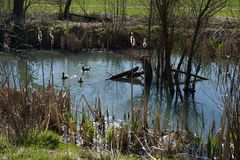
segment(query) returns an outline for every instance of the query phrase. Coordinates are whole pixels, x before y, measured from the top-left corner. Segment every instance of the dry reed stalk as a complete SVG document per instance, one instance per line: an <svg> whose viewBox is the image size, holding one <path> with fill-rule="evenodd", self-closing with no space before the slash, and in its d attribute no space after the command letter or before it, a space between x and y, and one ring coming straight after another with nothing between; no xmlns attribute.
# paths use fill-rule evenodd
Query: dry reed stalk
<svg viewBox="0 0 240 160"><path fill-rule="evenodd" d="M156 121L154 129L153 137L153 141L154 145L156 145L160 136L160 112L157 112L156 115Z"/></svg>
<svg viewBox="0 0 240 160"><path fill-rule="evenodd" d="M7 87L0 88L0 117L2 120L2 124L8 125L8 133L12 135L13 140L18 138L31 132L35 130L40 130L49 129L54 130L61 134L61 130L63 123L63 116L64 112L63 105L67 106L67 112L70 112L70 97L69 92L66 97L62 98L62 91L58 93L54 91L53 86L50 85L46 87L44 95L41 88L35 91L28 90L24 89L18 90ZM69 128L74 129L73 123L69 120L68 125Z"/></svg>

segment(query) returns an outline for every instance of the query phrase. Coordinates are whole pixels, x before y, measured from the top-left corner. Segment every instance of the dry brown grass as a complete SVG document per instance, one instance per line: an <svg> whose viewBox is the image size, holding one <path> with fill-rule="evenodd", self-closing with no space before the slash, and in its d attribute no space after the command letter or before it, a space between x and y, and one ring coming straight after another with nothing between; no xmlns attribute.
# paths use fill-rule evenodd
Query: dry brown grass
<svg viewBox="0 0 240 160"><path fill-rule="evenodd" d="M61 92L56 92L52 85L48 85L46 88L42 89L41 88L35 91L23 89L19 90L13 89L8 87L4 87L0 89L0 112L1 128L2 130L10 141L13 141L33 131L42 131L47 129L57 131L58 133L62 133L62 127L64 123L65 118L63 113L70 112L70 98L69 93ZM70 128L74 128L72 124L68 123ZM67 121L72 123L71 121L67 120Z"/></svg>

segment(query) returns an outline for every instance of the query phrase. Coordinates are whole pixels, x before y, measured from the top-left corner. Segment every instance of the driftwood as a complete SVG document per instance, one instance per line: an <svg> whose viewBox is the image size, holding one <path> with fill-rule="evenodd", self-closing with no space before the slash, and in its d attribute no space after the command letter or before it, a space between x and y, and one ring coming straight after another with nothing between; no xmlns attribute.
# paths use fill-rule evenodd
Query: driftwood
<svg viewBox="0 0 240 160"><path fill-rule="evenodd" d="M204 80L209 80L209 79L204 77L193 74L189 74L193 77L194 77ZM176 69L172 69L173 72L177 72L183 74L187 74L187 72L181 71Z"/></svg>
<svg viewBox="0 0 240 160"><path fill-rule="evenodd" d="M137 67L131 69L124 72L120 73L116 75L114 75L107 80L114 80L124 77L124 76L131 77L131 74L137 72L139 69L138 65Z"/></svg>

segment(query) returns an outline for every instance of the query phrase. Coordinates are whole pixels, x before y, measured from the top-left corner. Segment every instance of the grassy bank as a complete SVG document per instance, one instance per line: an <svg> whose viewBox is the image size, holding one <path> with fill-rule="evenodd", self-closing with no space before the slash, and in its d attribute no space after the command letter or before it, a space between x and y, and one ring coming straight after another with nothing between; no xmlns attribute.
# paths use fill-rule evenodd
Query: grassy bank
<svg viewBox="0 0 240 160"><path fill-rule="evenodd" d="M38 134L43 136L36 142L25 139L24 143L14 144L9 143L2 139L0 141L0 159L21 160L68 160L89 159L93 159L97 160L104 159L113 159L110 152L108 152L100 153L95 150L95 151L88 148L78 147L74 144L66 144L61 142L60 139L61 137L56 134L52 132L46 131L48 132L43 132ZM132 160L139 159L135 156L118 154L116 154L114 158L119 159L128 159ZM32 135L31 139L37 138L36 134L34 138ZM26 144L27 140L29 144Z"/></svg>

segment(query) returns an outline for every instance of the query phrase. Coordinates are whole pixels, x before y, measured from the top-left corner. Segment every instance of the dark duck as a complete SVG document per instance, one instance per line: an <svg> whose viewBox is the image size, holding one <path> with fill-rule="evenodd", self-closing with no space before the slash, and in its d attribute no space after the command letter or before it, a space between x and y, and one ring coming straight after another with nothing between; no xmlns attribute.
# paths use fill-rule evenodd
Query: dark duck
<svg viewBox="0 0 240 160"><path fill-rule="evenodd" d="M83 65L82 70L83 72L88 71L90 71L91 67L90 66L86 66L84 67Z"/></svg>
<svg viewBox="0 0 240 160"><path fill-rule="evenodd" d="M79 78L78 83L83 83L84 82L82 78L80 76L80 80Z"/></svg>
<svg viewBox="0 0 240 160"><path fill-rule="evenodd" d="M63 72L62 73L62 79L64 80L68 78L69 76Z"/></svg>

